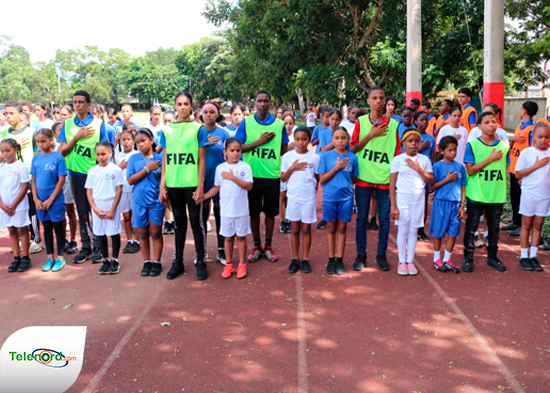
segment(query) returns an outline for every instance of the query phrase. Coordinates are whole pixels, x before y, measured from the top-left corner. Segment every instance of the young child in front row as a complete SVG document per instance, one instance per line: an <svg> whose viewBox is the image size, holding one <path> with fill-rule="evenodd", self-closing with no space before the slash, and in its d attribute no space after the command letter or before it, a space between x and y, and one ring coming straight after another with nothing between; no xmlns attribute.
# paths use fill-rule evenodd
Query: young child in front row
<svg viewBox="0 0 550 393"><path fill-rule="evenodd" d="M346 233L347 225L351 220L354 197L354 186L358 175L358 162L357 157L346 149L350 136L344 127L337 127L334 131L332 137L333 149L322 154L317 172L320 176L320 182L323 187L323 220L327 222L327 237L329 260L326 269L326 274L336 274L340 275L345 273L343 259L346 240Z"/></svg>
<svg viewBox="0 0 550 393"><path fill-rule="evenodd" d="M317 221L316 210L316 189L319 176L317 172L320 160L318 155L308 150L308 145L311 139L311 132L308 127L300 126L295 130L294 135L295 150L286 153L282 158L281 171L281 182L287 182L287 195L286 216L291 225L291 243L293 258L288 269L289 273L295 273L301 268L303 273L308 273L312 271L309 259L309 254L311 243L311 225ZM303 257L299 259L300 231L303 235Z"/></svg>
<svg viewBox="0 0 550 393"><path fill-rule="evenodd" d="M29 181L29 170L26 164L21 161L21 147L15 139L8 138L0 141L0 147L4 161L0 165L0 226L7 227L9 232L10 244L14 257L14 259L8 268L8 272L24 272L30 269L32 265L29 256L29 239L28 226L31 222L29 216L30 205L26 194L28 189ZM21 244L22 251L19 250L19 240Z"/></svg>
<svg viewBox="0 0 550 393"><path fill-rule="evenodd" d="M478 227L480 216L485 213L485 221L488 231L487 264L496 270L502 272L506 269L497 256L501 215L503 210L503 205L506 201L506 168L510 163L509 146L496 137L496 132L498 125L495 114L489 112L484 112L479 116L478 125L482 132L482 136L468 143L465 150L464 161L468 178L468 184L466 188L467 208L467 217L464 238L464 258L462 264L462 271L471 273L473 269L474 243L474 235Z"/></svg>
<svg viewBox="0 0 550 393"><path fill-rule="evenodd" d="M522 216L522 225L520 234L521 250L519 265L523 270L543 272L543 269L536 258L541 235L542 227L550 209L550 183L548 179L550 166L550 150L547 146L550 142L550 129L547 124L541 122L534 127L532 135L532 146L524 149L521 153L516 164L516 177L521 180L521 195L519 212ZM529 236L532 229L531 247L529 256Z"/></svg>
<svg viewBox="0 0 550 393"><path fill-rule="evenodd" d="M451 262L452 252L455 244L456 238L460 233L461 221L464 217L465 189L467 182L464 166L454 161L457 154L458 141L452 136L444 136L439 143L439 150L443 155L443 159L433 165L433 171L435 183L431 188L435 193L430 223L429 233L433 235L434 251L433 266L440 271L450 270L454 273L459 273L459 269ZM448 234L443 261L441 259L441 243L446 234Z"/></svg>
<svg viewBox="0 0 550 393"><path fill-rule="evenodd" d="M398 270L398 275L417 275L418 271L414 263L415 250L418 238L418 228L424 227L425 194L426 184L433 184L434 178L431 164L428 157L418 153L421 142L421 134L415 128L409 128L404 131L402 142L405 148L405 152L393 158L390 167L390 196L391 208L390 217L394 219L398 228L397 243L399 259Z"/></svg>
<svg viewBox="0 0 550 393"><path fill-rule="evenodd" d="M239 256L239 263L236 273L238 279L246 278L246 255L247 249L246 236L251 234L249 219L248 193L253 187L253 177L250 165L241 161L242 144L238 138L232 137L225 140L224 154L227 158L226 162L217 166L213 187L204 195L204 199L210 199L219 192L220 196L221 235L225 237L225 245L226 263L221 276L226 279L231 277L232 273L235 272L232 261L235 235L237 237Z"/></svg>
<svg viewBox="0 0 550 393"><path fill-rule="evenodd" d="M141 242L141 252L144 259L144 266L140 274L142 276L158 276L162 271L161 259L163 248L162 225L165 212L165 205L160 203L159 198L161 170L163 155L155 152L154 135L152 131L146 128L142 128L136 132L135 139L138 148L141 154L134 154L128 160L126 177L129 184L133 186L132 193L133 228L138 232ZM154 258L151 262L150 239L152 239L154 252Z"/></svg>
<svg viewBox="0 0 550 393"><path fill-rule="evenodd" d="M98 237L100 250L103 257L103 265L99 270L99 274L114 274L118 273L120 268L118 260L118 256L120 249L120 234L122 230L119 205L122 195L122 187L124 183L121 169L115 164L110 161L114 147L107 141L103 141L96 144L95 153L98 164L89 170L85 185L87 192L87 196L92 212L94 234ZM109 254L107 236L112 237L112 253L113 259L108 259Z"/></svg>
<svg viewBox="0 0 550 393"><path fill-rule="evenodd" d="M63 257L65 245L65 205L63 192L64 184L68 175L65 159L62 155L54 150L54 134L49 128L43 128L36 135L36 142L41 151L32 158L31 173L33 178L31 184L32 193L36 208L38 218L44 226L44 236L48 258L42 269L43 272L50 271L57 272L64 268L65 262ZM53 232L55 233L57 242L57 259L55 256Z"/></svg>

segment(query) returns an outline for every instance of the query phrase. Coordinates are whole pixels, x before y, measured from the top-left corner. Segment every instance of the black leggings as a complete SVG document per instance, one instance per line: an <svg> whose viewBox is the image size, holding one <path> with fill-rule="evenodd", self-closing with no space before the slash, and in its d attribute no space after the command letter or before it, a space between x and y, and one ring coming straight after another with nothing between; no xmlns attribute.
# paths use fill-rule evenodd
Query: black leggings
<svg viewBox="0 0 550 393"><path fill-rule="evenodd" d="M183 262L183 257L185 242L187 231L188 219L186 207L189 211L189 218L194 238L195 248L198 260L204 260L205 254L205 235L202 217L202 203L197 205L192 197L196 190L196 186L191 188L168 188L168 194L172 208L176 223L175 240L176 245L175 262Z"/></svg>
<svg viewBox="0 0 550 393"><path fill-rule="evenodd" d="M65 238L65 228L64 221L54 222L49 220L43 222L44 230L44 237L47 253L48 256L54 254L54 243L53 232L55 231L56 238L57 242L57 256L63 256L64 252Z"/></svg>
<svg viewBox="0 0 550 393"><path fill-rule="evenodd" d="M225 238L221 235L220 234L220 224L221 226L220 220L221 222L220 215L220 207L218 207L214 206L213 208L215 220L217 240L218 240L218 249L224 249ZM205 228L207 227L206 223L208 220L210 213L210 209L208 208L204 208L202 213L203 219L203 227ZM205 247L207 242L207 237L205 237Z"/></svg>
<svg viewBox="0 0 550 393"><path fill-rule="evenodd" d="M111 236L112 240L112 257L117 259L120 251L121 243L120 234L116 234L118 235ZM101 254L104 258L108 258L109 253L108 252L108 240L106 235L101 236L97 236L99 242L99 246Z"/></svg>

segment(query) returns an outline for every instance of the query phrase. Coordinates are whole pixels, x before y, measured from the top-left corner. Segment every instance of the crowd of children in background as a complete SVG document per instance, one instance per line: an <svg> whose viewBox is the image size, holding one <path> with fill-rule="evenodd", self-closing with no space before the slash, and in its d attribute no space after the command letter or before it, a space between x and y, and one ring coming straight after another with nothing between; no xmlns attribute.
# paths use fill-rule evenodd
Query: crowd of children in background
<svg viewBox="0 0 550 393"><path fill-rule="evenodd" d="M72 261L100 263L99 274L117 274L120 270L121 232L125 232L128 242L121 252L143 254L142 276L159 276L162 272L163 234L175 234L175 257L166 277L172 280L185 271L183 260L188 221L192 229L196 254L194 261L198 281L208 278L206 232L210 230L209 215L213 212L217 244L216 259L224 266L222 278L246 278L248 264L264 256L273 263L279 259L272 245L276 215L280 215L280 233L290 233L292 257L288 271L310 273L311 225L317 223L316 193L322 192L322 218L316 228L327 229L328 274L343 274L347 226L357 212L353 269L361 272L367 265L367 229L379 230L375 264L383 272L391 269L386 255L391 219L397 226L397 274L416 275L415 254L417 240L429 241L428 233L433 237L433 267L439 271L460 272L451 255L465 218L462 272L473 271L475 247L487 247L487 264L499 272L507 270L498 257L500 221L507 198L507 177L509 172L512 222L502 228L521 239L519 267L527 271L543 271L536 257L545 217L550 214L550 180L548 171L550 160L550 117L532 121L538 110L537 104L527 100L522 106L519 124L510 140L502 127L502 111L494 104L486 104L479 115L469 101L474 97L470 88L460 88L457 107L448 99L441 101L438 118L432 112L432 104L415 99L399 110L396 97L387 97L381 88L375 87L368 94L369 115L364 108L348 107L346 119L338 108L322 107L316 112L309 106L304 118L307 126L297 126L294 110L280 106L272 116L270 94L262 89L253 97L256 111L253 116L247 106L235 104L229 108L229 125L215 102L208 102L194 112L193 96L183 91L175 96L175 111L163 112L159 106L150 107L148 124L143 128L133 118L132 105L122 105L121 112L92 103L87 91L75 91L72 105L51 109L43 103L8 101L0 118L0 226L7 227L14 259L7 271L26 272L32 265L29 254L41 251L40 222L43 230L47 259L41 270L57 272L66 266L65 254L77 253L76 230L79 225L81 249ZM265 215L265 243L262 247L260 213ZM233 267L233 249L237 239L238 267ZM247 235L253 235L253 248L247 257ZM424 229L431 210L429 230Z"/></svg>

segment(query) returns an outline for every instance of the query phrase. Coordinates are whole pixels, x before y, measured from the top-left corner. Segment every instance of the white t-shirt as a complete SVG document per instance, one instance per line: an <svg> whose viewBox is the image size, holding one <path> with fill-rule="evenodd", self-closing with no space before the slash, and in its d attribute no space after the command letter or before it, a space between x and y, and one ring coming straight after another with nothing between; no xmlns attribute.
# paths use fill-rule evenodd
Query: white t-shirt
<svg viewBox="0 0 550 393"><path fill-rule="evenodd" d="M17 160L10 164L4 162L0 164L0 197L4 205L11 205L14 201L21 190L22 186L22 183L29 183L29 170L26 164L19 160ZM16 211L29 210L29 203L26 194L23 199L16 208Z"/></svg>
<svg viewBox="0 0 550 393"><path fill-rule="evenodd" d="M231 180L222 178L222 172L229 172L230 169L236 177L246 182L253 182L253 177L251 168L249 164L240 161L232 165L225 162L217 166L214 181L214 186L220 186L220 215L223 217L235 218L249 216L248 191L240 187Z"/></svg>
<svg viewBox="0 0 550 393"><path fill-rule="evenodd" d="M314 127L316 126L316 122L317 116L314 111L306 113L305 117L306 119L306 123L308 127Z"/></svg>
<svg viewBox="0 0 550 393"><path fill-rule="evenodd" d="M154 136L157 132L162 131L163 127L159 121L159 124L156 126L154 126L150 123L148 123L145 127L152 131L152 132Z"/></svg>
<svg viewBox="0 0 550 393"><path fill-rule="evenodd" d="M119 165L124 161L128 161L130 157L131 156L136 153L138 153L139 152L135 150L131 150L128 154L123 151L119 151L117 146L115 149L115 156L117 165ZM133 187L133 186L129 185L126 175L127 171L127 168L122 168L124 169L121 169L124 182L123 187L123 192L131 192Z"/></svg>
<svg viewBox="0 0 550 393"><path fill-rule="evenodd" d="M292 134L288 134L288 139L289 139L288 143L289 147L291 143L294 142L294 131L295 131L297 127L295 126L292 131ZM288 152L295 150L295 147L292 149L289 148L287 151Z"/></svg>
<svg viewBox="0 0 550 393"><path fill-rule="evenodd" d="M506 131L501 128L497 128L496 133L497 134L495 134L498 139L502 140L505 145L509 147L509 139L507 134ZM476 127L471 130L468 138L468 142L470 142L482 136L482 131L478 128L480 127Z"/></svg>
<svg viewBox="0 0 550 393"><path fill-rule="evenodd" d="M320 156L310 151L305 154L299 154L293 150L283 156L281 166L281 173L286 172L297 159L300 162L308 162L308 167L303 171L294 171L287 182L287 198L304 203L315 203L316 199L316 189L317 181L314 174L317 172L320 160Z"/></svg>
<svg viewBox="0 0 550 393"><path fill-rule="evenodd" d="M355 127L355 123L350 122L348 119L346 119L340 123L340 126L344 127L348 132L349 135L351 136Z"/></svg>
<svg viewBox="0 0 550 393"><path fill-rule="evenodd" d="M93 200L102 200L104 201L114 199L117 191L117 186L125 184L122 174L122 170L115 164L110 162L104 167L97 165L93 167L89 170L85 185L85 189L93 189Z"/></svg>
<svg viewBox="0 0 550 393"><path fill-rule="evenodd" d="M458 141L456 161L463 165L464 165L464 158L466 146L468 142L468 131L464 127L460 126L458 128L454 128L450 125L446 125L442 127L438 135L436 143L439 144L440 140L445 136L452 136L455 134L461 135L461 137Z"/></svg>
<svg viewBox="0 0 550 393"><path fill-rule="evenodd" d="M54 121L50 119L46 119L45 121L41 122L40 123L43 128L47 128L51 129L51 127L54 123Z"/></svg>
<svg viewBox="0 0 550 393"><path fill-rule="evenodd" d="M521 179L521 188L522 194L525 193L537 202L550 199L550 182L549 175L550 165L547 165L534 171L529 175ZM538 155L539 160L546 157L550 157L550 149L541 152L534 147L528 147L520 153L516 166L516 172L522 170L529 168L535 164Z"/></svg>
<svg viewBox="0 0 550 393"><path fill-rule="evenodd" d="M424 199L426 182L422 178L419 173L414 170L407 165L405 160L408 158L412 160L418 161L422 169L428 173L433 173L432 166L428 157L421 154L416 154L414 157L408 156L405 152L392 159L390 166L390 173L398 173L396 185L397 193L402 196L411 196L406 200L410 200L410 204L415 204L424 203Z"/></svg>

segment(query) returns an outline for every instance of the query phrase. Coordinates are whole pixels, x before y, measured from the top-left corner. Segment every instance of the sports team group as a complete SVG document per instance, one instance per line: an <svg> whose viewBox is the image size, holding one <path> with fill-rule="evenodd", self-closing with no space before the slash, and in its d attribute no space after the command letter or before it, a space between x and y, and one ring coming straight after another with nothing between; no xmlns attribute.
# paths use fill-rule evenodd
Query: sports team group
<svg viewBox="0 0 550 393"><path fill-rule="evenodd" d="M280 106L272 116L270 94L262 89L255 94L253 115L247 106L231 105L229 125L216 102L208 102L197 109L189 92L176 93L173 111L162 112L160 106L151 107L149 124L142 128L134 119L131 105L124 105L120 112L92 103L88 91L75 91L72 106L55 107L53 114L45 103L8 101L0 115L0 227L7 227L14 259L7 272L26 272L33 266L29 254L41 251L41 228L47 256L42 271L54 273L66 267L65 254L76 254L73 263L100 263L99 274L118 274L122 231L129 240L122 253L141 253L144 261L140 276L159 276L162 272L163 234L175 234L175 252L166 279L174 279L185 272L184 255L188 224L192 231L196 255L194 262L198 281L208 278L206 233L211 213L215 216L217 259L223 266L222 278L245 278L248 265L263 257L272 262L279 260L272 243L276 217L280 215L280 233L290 233L292 254L288 272L312 272L310 254L313 225L326 229L328 260L325 273L342 275L345 271L344 254L348 224L356 213L354 270L361 271L367 266L367 230L378 230L378 243L371 264L382 271L391 270L387 255L391 220L397 225L397 255L393 257L399 275L418 275L415 259L417 241L429 241L428 232L433 238L433 267L442 272L473 272L475 248L487 247L487 265L501 272L507 269L498 257L499 230L508 230L512 236L520 236L520 267L527 271L544 271L536 258L545 217L550 214L550 150L550 116L533 121L539 106L530 100L523 103L517 128L511 139L501 127L502 113L496 104L486 104L479 115L470 102L473 95L469 88L460 88L457 107L448 99L441 103L438 117L433 116L430 103L412 99L411 104L398 110L398 101L376 86L368 93L369 112L351 105L345 118L339 108L321 107L315 111L310 106L305 116L307 126L297 126L293 110ZM464 219L464 249L460 266L451 256ZM512 222L501 228L500 221L509 191L512 208ZM317 220L317 194L322 192L322 221ZM252 252L247 256L247 236L253 234ZM79 251L75 238L78 225L81 246ZM429 228L425 227L431 206Z"/></svg>

